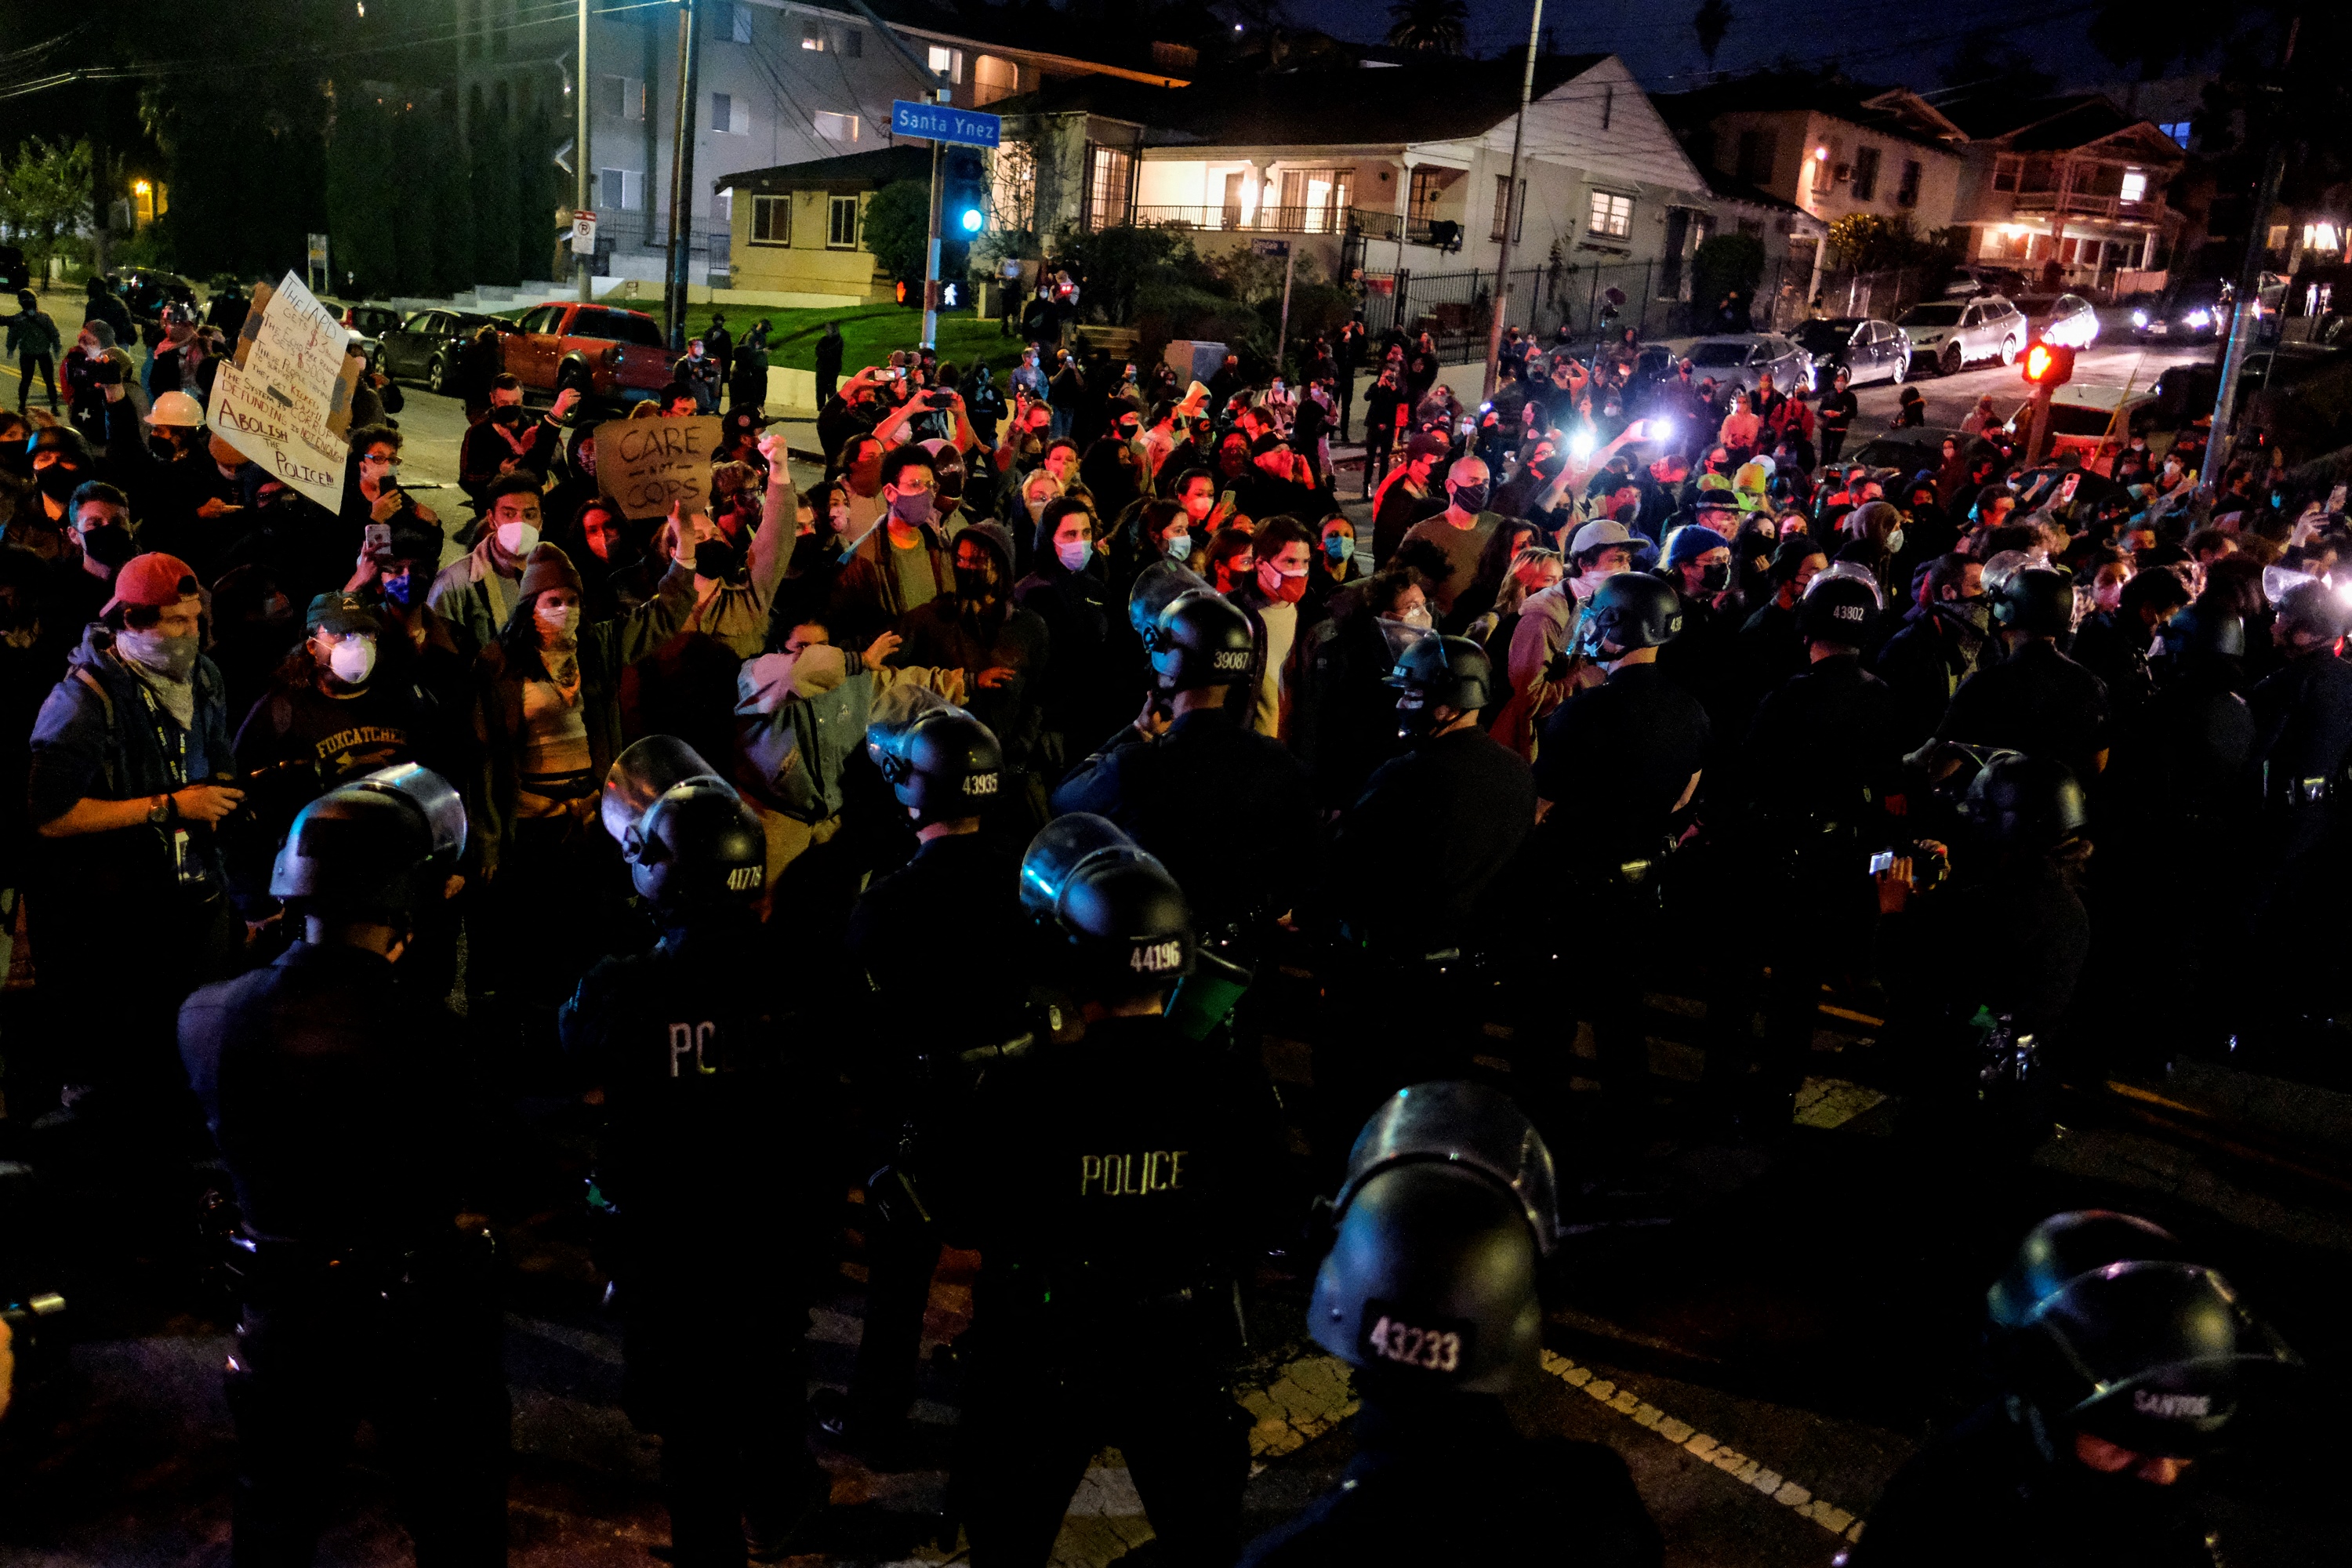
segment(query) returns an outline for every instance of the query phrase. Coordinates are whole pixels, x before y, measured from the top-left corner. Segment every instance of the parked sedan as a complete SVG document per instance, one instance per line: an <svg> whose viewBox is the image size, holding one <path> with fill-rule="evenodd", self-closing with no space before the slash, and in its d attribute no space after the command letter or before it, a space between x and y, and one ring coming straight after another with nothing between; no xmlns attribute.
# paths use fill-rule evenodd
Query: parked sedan
<svg viewBox="0 0 2352 1568"><path fill-rule="evenodd" d="M1745 333L1712 336L1699 340L1685 357L1693 368L1694 381L1710 377L1719 385L1752 389L1761 375L1769 373L1777 388L1786 392L1812 391L1814 384L1812 358L1792 340L1776 333Z"/></svg>
<svg viewBox="0 0 2352 1568"><path fill-rule="evenodd" d="M1951 300L1916 305L1897 321L1908 338L1914 359L1934 362L1940 374L1955 374L1969 363L1996 358L2003 365L2012 364L2027 344L2028 322L2022 312L2003 296L1990 295L1963 302Z"/></svg>
<svg viewBox="0 0 2352 1568"><path fill-rule="evenodd" d="M1811 356L1816 382L1828 384L1838 369L1845 369L1853 384L1882 379L1900 384L1906 378L1910 366L1911 346L1900 329L1885 321L1861 318L1836 318L1802 322L1789 335Z"/></svg>
<svg viewBox="0 0 2352 1568"><path fill-rule="evenodd" d="M486 324L503 331L515 331L515 324L509 319L450 310L430 310L412 313L400 325L382 332L379 369L394 378L425 382L435 392L448 393L454 391L454 379L460 346Z"/></svg>

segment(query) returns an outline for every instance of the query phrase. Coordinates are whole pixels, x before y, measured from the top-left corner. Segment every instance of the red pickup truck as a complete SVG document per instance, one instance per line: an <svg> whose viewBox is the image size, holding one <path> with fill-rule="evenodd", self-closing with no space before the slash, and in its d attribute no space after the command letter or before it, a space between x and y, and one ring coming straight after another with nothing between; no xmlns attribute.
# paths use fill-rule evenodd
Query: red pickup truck
<svg viewBox="0 0 2352 1568"><path fill-rule="evenodd" d="M669 381L673 358L666 348L658 323L644 312L575 302L541 306L522 313L516 331L499 337L504 370L517 376L525 389L551 395L566 387L577 387L582 394L631 402L657 395Z"/></svg>

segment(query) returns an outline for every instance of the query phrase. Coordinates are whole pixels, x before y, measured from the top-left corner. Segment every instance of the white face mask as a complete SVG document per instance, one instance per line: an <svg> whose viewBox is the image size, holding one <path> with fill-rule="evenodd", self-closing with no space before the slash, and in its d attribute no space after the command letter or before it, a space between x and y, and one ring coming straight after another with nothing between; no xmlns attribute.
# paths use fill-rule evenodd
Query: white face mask
<svg viewBox="0 0 2352 1568"><path fill-rule="evenodd" d="M567 638L574 635L580 621L580 610L576 605L558 606L542 602L534 607L534 617L543 632L559 638Z"/></svg>
<svg viewBox="0 0 2352 1568"><path fill-rule="evenodd" d="M358 686L366 682L372 673L376 656L375 646L372 638L352 637L339 639L331 651L329 661L330 668L335 679L348 686Z"/></svg>
<svg viewBox="0 0 2352 1568"><path fill-rule="evenodd" d="M1403 612L1396 617L1401 624L1426 630L1433 626L1433 618L1430 610L1423 605Z"/></svg>
<svg viewBox="0 0 2352 1568"><path fill-rule="evenodd" d="M537 525L528 522L503 522L498 525L496 538L499 549L509 555L519 559L527 555L540 542L541 533Z"/></svg>

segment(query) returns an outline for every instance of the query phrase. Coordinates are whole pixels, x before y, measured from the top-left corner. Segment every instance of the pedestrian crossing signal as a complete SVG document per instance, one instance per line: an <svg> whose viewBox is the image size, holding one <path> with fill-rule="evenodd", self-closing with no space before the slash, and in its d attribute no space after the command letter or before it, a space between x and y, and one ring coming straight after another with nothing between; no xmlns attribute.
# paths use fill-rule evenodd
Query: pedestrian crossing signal
<svg viewBox="0 0 2352 1568"><path fill-rule="evenodd" d="M2074 368L2074 350L2069 347L2036 341L2029 348L2022 361L2024 381L2031 385L2054 387L2069 383Z"/></svg>
<svg viewBox="0 0 2352 1568"><path fill-rule="evenodd" d="M902 279L898 280L895 286L895 301L901 306L908 304L910 290L908 282Z"/></svg>

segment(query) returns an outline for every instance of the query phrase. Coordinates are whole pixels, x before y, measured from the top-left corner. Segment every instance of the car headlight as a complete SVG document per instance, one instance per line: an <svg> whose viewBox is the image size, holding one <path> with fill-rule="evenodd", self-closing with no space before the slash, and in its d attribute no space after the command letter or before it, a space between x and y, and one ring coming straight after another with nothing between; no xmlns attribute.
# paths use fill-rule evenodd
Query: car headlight
<svg viewBox="0 0 2352 1568"><path fill-rule="evenodd" d="M2201 309L2190 312L2186 319L2186 324L2192 329L2202 329L2211 324L2212 317L2210 311Z"/></svg>
<svg viewBox="0 0 2352 1568"><path fill-rule="evenodd" d="M2148 321L2148 314L2144 310L2137 310L2132 312L2131 321L2136 327L2145 327Z"/></svg>

